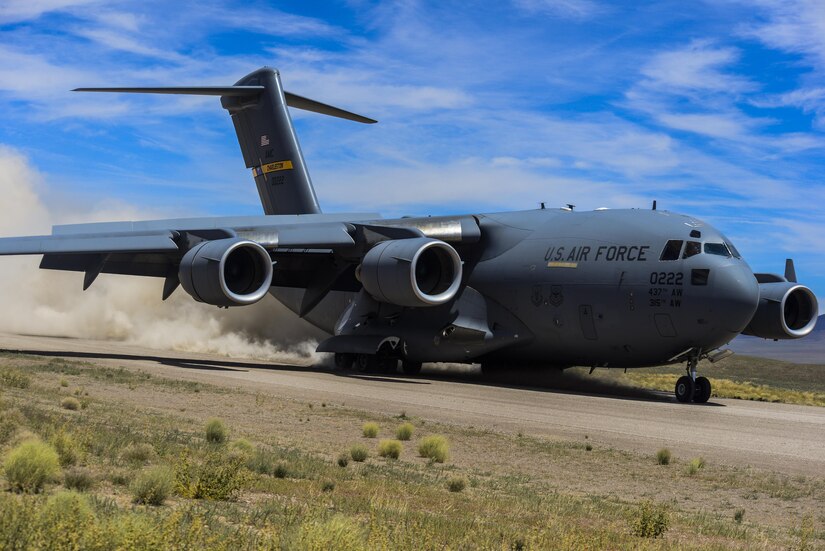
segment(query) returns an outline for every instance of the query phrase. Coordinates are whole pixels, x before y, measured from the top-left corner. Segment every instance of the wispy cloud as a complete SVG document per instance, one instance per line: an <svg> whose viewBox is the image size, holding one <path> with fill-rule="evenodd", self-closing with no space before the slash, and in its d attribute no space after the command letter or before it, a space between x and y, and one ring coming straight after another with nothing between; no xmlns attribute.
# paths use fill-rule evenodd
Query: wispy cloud
<svg viewBox="0 0 825 551"><path fill-rule="evenodd" d="M80 6L85 6L101 3L101 0L5 0L0 6L0 23L8 23L33 20L46 13L66 10Z"/></svg>
<svg viewBox="0 0 825 551"><path fill-rule="evenodd" d="M312 114L292 112L325 210L384 210L387 214L512 209L573 202L583 207L647 206L654 197L667 207L707 218L741 240L756 263L775 263L799 235L825 232L825 192L821 184L825 90L823 13L817 1L700 2L686 11L678 0L629 5L583 0L515 0L511 3L475 2L470 10L460 0L351 3L273 8L261 3L136 0L110 2L15 0L0 5L0 104L9 124L0 127L0 140L28 151L58 188L78 197L106 196L139 205L180 204L188 211L222 214L260 212L254 188L239 156L231 124L215 98L139 97L68 94L76 86L228 84L261 65L278 66L288 90L379 118L380 125L361 126ZM784 220L804 221L805 228L783 224ZM817 290L825 295L825 277Z"/></svg>
<svg viewBox="0 0 825 551"><path fill-rule="evenodd" d="M602 5L592 0L513 0L514 6L531 14L541 14L568 17L576 19L587 19L605 11Z"/></svg>

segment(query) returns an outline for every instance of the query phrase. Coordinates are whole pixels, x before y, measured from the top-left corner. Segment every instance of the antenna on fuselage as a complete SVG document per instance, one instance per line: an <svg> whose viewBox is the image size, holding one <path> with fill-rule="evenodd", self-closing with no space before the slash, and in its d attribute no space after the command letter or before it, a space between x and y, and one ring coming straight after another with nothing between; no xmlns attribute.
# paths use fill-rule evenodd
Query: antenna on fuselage
<svg viewBox="0 0 825 551"><path fill-rule="evenodd" d="M657 201L655 200L653 200L652 206L652 210L657 210Z"/></svg>

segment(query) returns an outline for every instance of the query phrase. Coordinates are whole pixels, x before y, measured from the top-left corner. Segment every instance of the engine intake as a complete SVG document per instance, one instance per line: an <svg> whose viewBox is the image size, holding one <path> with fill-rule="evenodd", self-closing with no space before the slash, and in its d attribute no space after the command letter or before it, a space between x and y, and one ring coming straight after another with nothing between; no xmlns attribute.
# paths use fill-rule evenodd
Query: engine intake
<svg viewBox="0 0 825 551"><path fill-rule="evenodd" d="M462 265L460 257L454 248L443 241L427 238L412 238L408 239L382 241L369 250L362 260L359 272L359 277L366 291L378 301L407 307L432 306L443 304L451 300L459 290L462 276Z"/></svg>
<svg viewBox="0 0 825 551"><path fill-rule="evenodd" d="M759 283L760 297L759 305L749 324L742 333L768 339L794 339L804 337L813 330L818 318L818 302L813 292L808 288L795 282L782 282Z"/></svg>
<svg viewBox="0 0 825 551"><path fill-rule="evenodd" d="M197 301L223 307L249 305L261 300L267 293L271 285L273 273L272 262L268 252L258 243L238 238L229 238L199 243L184 255L179 268L179 277L182 287Z"/></svg>

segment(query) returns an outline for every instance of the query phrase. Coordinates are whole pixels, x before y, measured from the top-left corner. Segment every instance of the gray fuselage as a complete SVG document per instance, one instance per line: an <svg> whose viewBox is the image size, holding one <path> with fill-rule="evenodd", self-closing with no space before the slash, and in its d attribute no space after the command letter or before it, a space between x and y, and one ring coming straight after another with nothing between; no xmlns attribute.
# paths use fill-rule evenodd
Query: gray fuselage
<svg viewBox="0 0 825 551"><path fill-rule="evenodd" d="M709 351L726 344L744 329L753 316L759 301L759 287L752 271L723 235L702 221L670 212L651 210L604 210L584 212L543 209L530 211L477 215L482 240L472 248L456 247L462 256L466 286L481 296L473 299L485 313L483 338L449 337L446 328L473 324L455 322L457 308L444 307L407 309L388 324L373 322L372 331L397 336L409 343L408 354L419 361L505 362L538 365L567 366L573 365L638 367L667 363L689 349ZM333 292L306 317L315 325L333 334L345 309L357 298L353 293ZM303 291L296 289L273 288L273 294L296 312ZM673 261L661 259L668 242L682 241ZM471 300L466 291L455 302Z"/></svg>

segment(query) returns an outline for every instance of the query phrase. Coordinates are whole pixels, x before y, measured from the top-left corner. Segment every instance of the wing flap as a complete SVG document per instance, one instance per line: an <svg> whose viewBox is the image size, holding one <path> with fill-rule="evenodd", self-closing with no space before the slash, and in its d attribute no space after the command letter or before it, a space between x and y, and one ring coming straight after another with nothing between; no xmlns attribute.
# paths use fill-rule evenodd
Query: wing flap
<svg viewBox="0 0 825 551"><path fill-rule="evenodd" d="M108 253L160 252L177 251L178 247L174 240L172 231L153 235L85 235L67 236L59 235L0 238L0 255L59 254Z"/></svg>

